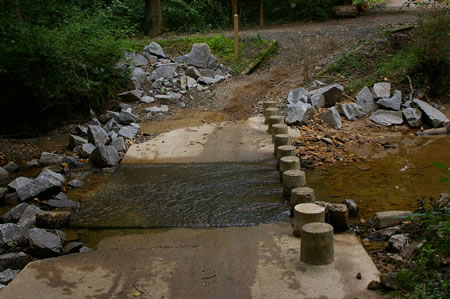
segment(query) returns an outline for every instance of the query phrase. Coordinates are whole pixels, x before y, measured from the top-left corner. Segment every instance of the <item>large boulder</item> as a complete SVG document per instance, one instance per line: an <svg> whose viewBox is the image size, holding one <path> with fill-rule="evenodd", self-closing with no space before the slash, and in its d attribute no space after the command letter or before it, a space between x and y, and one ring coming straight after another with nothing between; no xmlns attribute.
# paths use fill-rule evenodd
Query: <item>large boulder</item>
<svg viewBox="0 0 450 299"><path fill-rule="evenodd" d="M422 112L419 110L415 108L410 107L402 110L402 113L407 122L409 126L413 128L420 127L422 124Z"/></svg>
<svg viewBox="0 0 450 299"><path fill-rule="evenodd" d="M310 95L310 101L312 106L317 109L318 108L322 108L326 106L326 101L324 95L325 94L320 93L317 93Z"/></svg>
<svg viewBox="0 0 450 299"><path fill-rule="evenodd" d="M146 66L150 63L149 62L144 56L140 54L136 54L135 63L135 65L140 67L141 66Z"/></svg>
<svg viewBox="0 0 450 299"><path fill-rule="evenodd" d="M377 109L377 105L375 101L374 97L372 93L367 86L360 91L356 97L357 103L361 106L365 113L368 113L373 111Z"/></svg>
<svg viewBox="0 0 450 299"><path fill-rule="evenodd" d="M187 64L193 66L201 68L207 68L209 61L211 55L209 46L205 43L202 43L198 44L194 44L192 47L187 60Z"/></svg>
<svg viewBox="0 0 450 299"><path fill-rule="evenodd" d="M448 124L449 120L442 112L441 112L427 103L421 100L417 99L413 99L413 103L414 103L421 109L424 114L425 117L430 123L434 128L444 127L447 122Z"/></svg>
<svg viewBox="0 0 450 299"><path fill-rule="evenodd" d="M88 128L88 142L97 146L104 145L107 143L108 139L108 135L106 131L101 127L96 125L89 125Z"/></svg>
<svg viewBox="0 0 450 299"><path fill-rule="evenodd" d="M390 96L391 84L388 82L384 82L380 83L375 83L372 89L373 94L376 99L381 98L389 98Z"/></svg>
<svg viewBox="0 0 450 299"><path fill-rule="evenodd" d="M326 112L322 114L321 119L329 126L335 129L341 129L342 127L342 120L339 114L339 113L335 107L332 107Z"/></svg>
<svg viewBox="0 0 450 299"><path fill-rule="evenodd" d="M32 179L25 177L18 177L12 181L8 184L8 186L10 189L15 191L16 190L20 187L22 187L32 182Z"/></svg>
<svg viewBox="0 0 450 299"><path fill-rule="evenodd" d="M60 164L63 157L63 155L52 153L46 152L42 152L40 158L40 164L45 166L49 165Z"/></svg>
<svg viewBox="0 0 450 299"><path fill-rule="evenodd" d="M26 208L30 205L26 203L21 203L16 206L1 216L1 221L4 223L16 223L20 218L26 209Z"/></svg>
<svg viewBox="0 0 450 299"><path fill-rule="evenodd" d="M16 189L18 195L20 200L24 201L36 197L45 197L59 192L63 183L64 183L65 179L63 176L48 169L44 169L37 178L28 184L20 187Z"/></svg>
<svg viewBox="0 0 450 299"><path fill-rule="evenodd" d="M159 44L155 42L151 42L150 44L145 47L144 47L143 51L148 53L152 55L154 55L158 57L165 58L167 57L162 48Z"/></svg>
<svg viewBox="0 0 450 299"><path fill-rule="evenodd" d="M311 105L306 103L299 102L296 104L288 104L287 107L287 113L286 124L290 125L293 124L306 124L308 120L312 117L314 113L314 109Z"/></svg>
<svg viewBox="0 0 450 299"><path fill-rule="evenodd" d="M28 264L29 260L28 256L23 252L18 252L16 253L7 253L0 255L0 271L3 271L7 269L13 269L17 270L22 269Z"/></svg>
<svg viewBox="0 0 450 299"><path fill-rule="evenodd" d="M318 94L322 94L325 99L325 102L326 106L330 107L335 105L338 101L342 95L344 88L342 85L338 84L334 84L329 86L328 86L315 90L314 90L309 93L310 97L312 97Z"/></svg>
<svg viewBox="0 0 450 299"><path fill-rule="evenodd" d="M402 103L402 95L401 91L397 90L395 90L393 96L389 98L382 98L379 100L377 102L378 105L383 108L398 111L400 110Z"/></svg>
<svg viewBox="0 0 450 299"><path fill-rule="evenodd" d="M27 229L25 228L12 223L8 223L4 224L0 224L0 247L2 247L9 243L13 242L17 244L18 245L22 245L26 243L28 238Z"/></svg>
<svg viewBox="0 0 450 299"><path fill-rule="evenodd" d="M123 92L119 94L118 93L118 97L126 101L138 101L141 99L143 92L144 91L138 90L132 90L130 91Z"/></svg>
<svg viewBox="0 0 450 299"><path fill-rule="evenodd" d="M337 103L336 106L340 109L342 113L348 120L353 121L361 118L366 114L360 105L353 103L345 104Z"/></svg>
<svg viewBox="0 0 450 299"><path fill-rule="evenodd" d="M41 258L46 258L53 257L59 255L62 249L62 243L60 238L55 234L49 232L44 229L36 228L28 230L30 248L31 254L36 257Z"/></svg>
<svg viewBox="0 0 450 299"><path fill-rule="evenodd" d="M289 92L287 100L289 104L295 104L299 102L308 103L309 99L309 93L306 89L302 88L298 88L294 89Z"/></svg>
<svg viewBox="0 0 450 299"><path fill-rule="evenodd" d="M375 112L370 116L370 120L378 124L385 125L383 126L399 125L403 123L403 119L402 112L398 111L382 110L380 110Z"/></svg>
<svg viewBox="0 0 450 299"><path fill-rule="evenodd" d="M135 67L132 72L131 82L133 83L134 89L138 90L142 90L147 79L147 72L143 70L143 69L139 67Z"/></svg>
<svg viewBox="0 0 450 299"><path fill-rule="evenodd" d="M177 64L175 63L171 64L164 64L157 67L156 68L153 72L151 76L152 78L152 80L165 79L170 79L174 78L176 74Z"/></svg>
<svg viewBox="0 0 450 299"><path fill-rule="evenodd" d="M111 142L111 146L112 146L119 152L126 152L127 148L127 146L123 137L119 136L121 137L113 138Z"/></svg>
<svg viewBox="0 0 450 299"><path fill-rule="evenodd" d="M105 167L109 167L118 165L120 161L120 157L118 154L117 150L112 146L98 146L92 153L90 157L90 160L92 164L96 167L102 168Z"/></svg>
<svg viewBox="0 0 450 299"><path fill-rule="evenodd" d="M36 221L36 214L43 212L40 208L34 205L29 205L25 210L18 221L16 225L27 228L30 228L34 226Z"/></svg>

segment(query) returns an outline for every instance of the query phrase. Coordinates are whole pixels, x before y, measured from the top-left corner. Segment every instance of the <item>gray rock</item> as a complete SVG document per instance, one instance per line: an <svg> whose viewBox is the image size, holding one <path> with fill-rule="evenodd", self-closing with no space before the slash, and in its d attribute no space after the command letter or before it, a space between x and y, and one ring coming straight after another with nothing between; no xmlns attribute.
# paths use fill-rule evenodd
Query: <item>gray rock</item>
<svg viewBox="0 0 450 299"><path fill-rule="evenodd" d="M342 95L344 88L342 85L338 84L335 84L328 86L316 90L312 90L309 94L311 98L313 95L322 94L324 95L326 105L330 107L335 105Z"/></svg>
<svg viewBox="0 0 450 299"><path fill-rule="evenodd" d="M371 221L373 225L374 228L379 229L398 225L399 224L403 221L404 221L406 216L407 217L409 216L413 213L410 211L386 211L382 212L378 212L376 213Z"/></svg>
<svg viewBox="0 0 450 299"><path fill-rule="evenodd" d="M43 212L39 207L33 205L29 205L25 210L21 216L17 223L18 226L26 228L30 228L34 226L36 221L36 214Z"/></svg>
<svg viewBox="0 0 450 299"><path fill-rule="evenodd" d="M403 108L410 108L412 103L412 102L413 101L409 100L405 102L400 106Z"/></svg>
<svg viewBox="0 0 450 299"><path fill-rule="evenodd" d="M128 91L118 94L118 96L119 98L125 101L138 101L141 99L143 92L140 90L130 90L132 91Z"/></svg>
<svg viewBox="0 0 450 299"><path fill-rule="evenodd" d="M20 218L23 213L29 205L30 204L25 203L21 203L16 206L1 216L1 218L2 222L7 223L16 223Z"/></svg>
<svg viewBox="0 0 450 299"><path fill-rule="evenodd" d="M56 229L64 227L69 227L70 222L70 218L71 212L69 211L45 211L47 212L43 212L36 215L36 226L42 228L47 228ZM57 231L55 231L56 234L59 238L60 234L61 233L57 233ZM64 208L68 208L66 207L61 207Z"/></svg>
<svg viewBox="0 0 450 299"><path fill-rule="evenodd" d="M402 110L402 113L408 124L411 128L421 127L422 123L422 119L421 121L422 116L422 112L419 110L415 108L410 107Z"/></svg>
<svg viewBox="0 0 450 299"><path fill-rule="evenodd" d="M65 199L52 199L48 201L48 205L53 208L71 208L78 209L79 207L79 203L71 200Z"/></svg>
<svg viewBox="0 0 450 299"><path fill-rule="evenodd" d="M396 226L389 227L372 232L367 235L367 238L371 241L387 241L393 235L399 232L400 232L402 227L400 225L396 225Z"/></svg>
<svg viewBox="0 0 450 299"><path fill-rule="evenodd" d="M187 64L193 66L202 68L206 68L208 66L209 60L211 55L209 47L206 43L201 43L199 44L194 44L192 47L187 60Z"/></svg>
<svg viewBox="0 0 450 299"><path fill-rule="evenodd" d="M137 130L141 129L140 128L140 125L137 123L132 123L129 125Z"/></svg>
<svg viewBox="0 0 450 299"><path fill-rule="evenodd" d="M76 148L76 150L74 149L78 154L81 158L89 158L92 152L95 148L95 145L94 145L90 143L86 143L88 144L84 144L79 147Z"/></svg>
<svg viewBox="0 0 450 299"><path fill-rule="evenodd" d="M22 245L26 243L28 238L27 229L12 223L7 223L5 224L0 224L0 247L2 247L9 243L14 242L18 244L18 245Z"/></svg>
<svg viewBox="0 0 450 299"><path fill-rule="evenodd" d="M168 112L169 110L168 106L164 105L160 105L162 106L157 106L146 108L145 109L146 112L149 112L153 114L157 113L161 113Z"/></svg>
<svg viewBox="0 0 450 299"><path fill-rule="evenodd" d="M357 103L361 106L365 113L368 113L373 111L377 109L377 105L374 98L373 94L372 94L367 86L366 85L359 93L356 97Z"/></svg>
<svg viewBox="0 0 450 299"><path fill-rule="evenodd" d="M150 63L149 62L144 56L140 54L136 54L136 61L135 65L138 66L146 66Z"/></svg>
<svg viewBox="0 0 450 299"><path fill-rule="evenodd" d="M52 153L46 152L42 152L40 158L40 164L45 166L50 165L62 163L61 162L63 155Z"/></svg>
<svg viewBox="0 0 450 299"><path fill-rule="evenodd" d="M116 121L120 120L119 119L119 112L111 111L106 111L105 116L106 120L105 123L110 120L113 119ZM127 105L126 103L125 105ZM131 104L130 106L132 106Z"/></svg>
<svg viewBox="0 0 450 299"><path fill-rule="evenodd" d="M149 63L153 64L157 62L158 61L158 57L147 52L142 52L141 54L146 58Z"/></svg>
<svg viewBox="0 0 450 299"><path fill-rule="evenodd" d="M26 163L26 167L29 168L37 168L41 165L39 165L39 161L37 160L33 160L29 161Z"/></svg>
<svg viewBox="0 0 450 299"><path fill-rule="evenodd" d="M111 118L104 126L107 131L118 131L122 126L113 118Z"/></svg>
<svg viewBox="0 0 450 299"><path fill-rule="evenodd" d="M195 87L196 87L197 84L196 80L190 77L185 75L185 76L180 77L180 84L182 89L187 89L189 90Z"/></svg>
<svg viewBox="0 0 450 299"><path fill-rule="evenodd" d="M141 68L137 67L133 69L132 74L131 81L133 84L135 90L142 90L146 81L147 77L148 74Z"/></svg>
<svg viewBox="0 0 450 299"><path fill-rule="evenodd" d="M85 185L85 183L83 181L77 179L69 181L68 185L73 188L77 188Z"/></svg>
<svg viewBox="0 0 450 299"><path fill-rule="evenodd" d="M89 125L88 128L88 142L97 146L103 145L107 143L108 141L108 137L107 133L102 127L94 125Z"/></svg>
<svg viewBox="0 0 450 299"><path fill-rule="evenodd" d="M400 234L396 235L393 235L389 240L389 247L395 252L401 252L409 243L410 237L409 239L409 234Z"/></svg>
<svg viewBox="0 0 450 299"><path fill-rule="evenodd" d="M101 122L96 118L93 118L89 123L89 125L100 126L101 126Z"/></svg>
<svg viewBox="0 0 450 299"><path fill-rule="evenodd" d="M215 73L214 70L208 69L198 69L199 73L200 71L201 76L214 78L215 77Z"/></svg>
<svg viewBox="0 0 450 299"><path fill-rule="evenodd" d="M118 133L118 135L131 140L135 137L138 131L136 128L130 125L131 126L125 126L120 129Z"/></svg>
<svg viewBox="0 0 450 299"><path fill-rule="evenodd" d="M144 103L148 103L147 104L151 103L155 101L155 98L150 96L145 96L141 98L140 101Z"/></svg>
<svg viewBox="0 0 450 299"><path fill-rule="evenodd" d="M209 69L215 70L216 69L219 67L219 63L217 59L214 55L211 54L209 58L208 64L207 64L206 68Z"/></svg>
<svg viewBox="0 0 450 299"><path fill-rule="evenodd" d="M134 114L130 112L123 110L120 113L120 118L119 123L127 125L134 122L138 122L139 120L139 118Z"/></svg>
<svg viewBox="0 0 450 299"><path fill-rule="evenodd" d="M74 135L70 134L69 136L69 140L68 145L69 149L71 149L71 150L77 146L79 146L83 144L87 143L87 140L81 137Z"/></svg>
<svg viewBox="0 0 450 299"><path fill-rule="evenodd" d="M44 169L37 178L28 184L17 188L16 191L18 195L20 200L24 201L36 197L44 197L49 196L60 191L61 187L65 180L63 176L48 169Z"/></svg>
<svg viewBox="0 0 450 299"><path fill-rule="evenodd" d="M21 270L15 270L7 269L1 272L0 273L0 284L4 284L5 285L11 282L20 271Z"/></svg>
<svg viewBox="0 0 450 299"><path fill-rule="evenodd" d="M9 172L2 167L0 167L0 183L3 182L4 182L8 179L9 175Z"/></svg>
<svg viewBox="0 0 450 299"><path fill-rule="evenodd" d="M186 70L185 75L190 77L196 80L197 78L201 76L201 75L197 68L192 66L189 66Z"/></svg>
<svg viewBox="0 0 450 299"><path fill-rule="evenodd" d="M366 114L360 105L353 103L345 104L337 103L337 107L342 111L342 113L348 120L353 121L361 118Z"/></svg>
<svg viewBox="0 0 450 299"><path fill-rule="evenodd" d="M71 242L66 245L65 245L63 250L63 254L69 254L79 252L79 250L83 247L83 243L81 242Z"/></svg>
<svg viewBox="0 0 450 299"><path fill-rule="evenodd" d="M90 160L92 164L96 167L102 168L105 167L109 167L118 165L120 161L120 158L116 149L112 146L98 146L92 153L90 157Z"/></svg>
<svg viewBox="0 0 450 299"><path fill-rule="evenodd" d="M354 200L352 199L345 199L342 203L346 205L348 210L349 216L354 217L356 217L358 213L358 206Z"/></svg>
<svg viewBox="0 0 450 299"><path fill-rule="evenodd" d="M437 128L445 126L445 124L449 122L449 119L441 112L427 103L421 100L417 99L413 99L413 103L415 103L422 111L427 121L429 121L431 125L435 128Z"/></svg>
<svg viewBox="0 0 450 299"><path fill-rule="evenodd" d="M329 126L335 129L341 129L342 127L342 120L339 114L339 113L335 107L332 107L326 112L322 114L321 119Z"/></svg>
<svg viewBox="0 0 450 299"><path fill-rule="evenodd" d="M32 182L32 179L31 179L24 177L18 177L11 182L8 185L9 188L15 191L18 188L22 186L24 186Z"/></svg>
<svg viewBox="0 0 450 299"><path fill-rule="evenodd" d="M198 77L197 81L204 84L210 85L214 84L218 82L215 78L201 76L199 77Z"/></svg>
<svg viewBox="0 0 450 299"><path fill-rule="evenodd" d="M57 194L54 198L57 200L67 200L68 198L66 194L67 193L61 192Z"/></svg>
<svg viewBox="0 0 450 299"><path fill-rule="evenodd" d="M158 57L165 58L167 57L164 52L162 48L159 44L155 42L151 42L150 44L145 47L144 47L143 51L156 56Z"/></svg>
<svg viewBox="0 0 450 299"><path fill-rule="evenodd" d="M324 95L321 93L315 93L317 94L312 94L310 97L310 101L313 107L317 109L318 108L322 108L326 106L326 103Z"/></svg>
<svg viewBox="0 0 450 299"><path fill-rule="evenodd" d="M88 131L87 127L80 125L78 125L75 129L75 133L81 136L87 136L88 132Z"/></svg>
<svg viewBox="0 0 450 299"><path fill-rule="evenodd" d="M23 252L18 252L16 253L7 253L0 255L0 271L3 271L7 269L13 269L18 270L22 269L28 264L29 260L28 256Z"/></svg>
<svg viewBox="0 0 450 299"><path fill-rule="evenodd" d="M125 141L123 137L119 137L112 139L111 144L118 152L126 152L127 148Z"/></svg>
<svg viewBox="0 0 450 299"><path fill-rule="evenodd" d="M401 91L395 90L393 96L389 98L383 98L377 101L377 104L381 107L387 109L396 110L394 111L399 111L401 107L402 103L402 95Z"/></svg>
<svg viewBox="0 0 450 299"><path fill-rule="evenodd" d="M180 64L186 64L189 56L188 54L184 54L186 55L179 56L175 58L174 57L174 61Z"/></svg>
<svg viewBox="0 0 450 299"><path fill-rule="evenodd" d="M375 112L370 116L370 120L378 124L385 125L383 126L399 125L403 123L403 119L402 112L398 111L383 110L379 110Z"/></svg>
<svg viewBox="0 0 450 299"><path fill-rule="evenodd" d="M178 65L175 63L171 64L166 64L158 66L153 72L151 76L153 81L154 80L165 79L170 79L175 77L176 75L176 70Z"/></svg>
<svg viewBox="0 0 450 299"><path fill-rule="evenodd" d="M309 94L307 90L303 88L298 88L294 89L289 92L287 100L289 104L295 104L298 102L308 103L309 99Z"/></svg>
<svg viewBox="0 0 450 299"><path fill-rule="evenodd" d="M308 120L312 117L314 113L314 109L311 105L306 103L298 102L298 103L294 105L290 104L287 105L287 114L286 123L290 125L291 124L306 124Z"/></svg>
<svg viewBox="0 0 450 299"><path fill-rule="evenodd" d="M19 170L19 166L15 163L12 161L8 162L5 166L4 164L3 169L5 169L10 174L17 172Z"/></svg>
<svg viewBox="0 0 450 299"><path fill-rule="evenodd" d="M380 83L375 83L372 89L373 94L376 99L381 98L389 98L390 96L391 84L388 82L384 82Z"/></svg>
<svg viewBox="0 0 450 299"><path fill-rule="evenodd" d="M339 204L317 201L314 203L325 208L325 216L326 222L332 225L336 231L342 231L348 229L348 207L344 204Z"/></svg>
<svg viewBox="0 0 450 299"><path fill-rule="evenodd" d="M83 247L78 251L81 253L87 253L93 251L93 250L87 247Z"/></svg>
<svg viewBox="0 0 450 299"><path fill-rule="evenodd" d="M162 78L160 79L159 79L153 82L152 84L152 88L155 89L160 89L163 83L164 79Z"/></svg>
<svg viewBox="0 0 450 299"><path fill-rule="evenodd" d="M3 199L8 192L8 189L6 188L0 187L0 199Z"/></svg>
<svg viewBox="0 0 450 299"><path fill-rule="evenodd" d="M29 236L30 248L32 255L36 257L42 258L46 258L55 256L59 255L62 249L62 245L61 240L57 235L49 232L44 229L37 228L33 228L28 231Z"/></svg>
<svg viewBox="0 0 450 299"><path fill-rule="evenodd" d="M218 82L222 81L226 79L226 77L221 75L215 75L214 78L216 81L217 82Z"/></svg>

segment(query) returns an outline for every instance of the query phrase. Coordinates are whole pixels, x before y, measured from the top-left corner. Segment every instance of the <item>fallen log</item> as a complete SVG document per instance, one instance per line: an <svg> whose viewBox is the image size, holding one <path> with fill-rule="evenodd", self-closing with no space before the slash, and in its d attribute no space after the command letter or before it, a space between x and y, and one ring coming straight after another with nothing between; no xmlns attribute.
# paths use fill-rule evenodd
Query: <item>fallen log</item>
<svg viewBox="0 0 450 299"><path fill-rule="evenodd" d="M339 18L352 17L356 17L359 13L357 7L352 5L341 5L339 6L333 6L332 9L332 13L334 17Z"/></svg>
<svg viewBox="0 0 450 299"><path fill-rule="evenodd" d="M417 136L421 136L438 135L449 134L450 132L450 127L448 124L446 127L429 129L425 130L421 130L415 133Z"/></svg>

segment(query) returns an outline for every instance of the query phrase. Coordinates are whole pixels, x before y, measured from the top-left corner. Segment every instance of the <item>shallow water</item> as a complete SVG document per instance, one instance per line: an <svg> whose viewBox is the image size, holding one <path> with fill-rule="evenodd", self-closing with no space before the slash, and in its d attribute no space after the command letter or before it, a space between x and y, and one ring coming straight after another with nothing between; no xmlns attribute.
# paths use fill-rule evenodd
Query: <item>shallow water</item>
<svg viewBox="0 0 450 299"><path fill-rule="evenodd" d="M106 181L98 190L95 196L83 203L77 214L73 215L73 227L82 228L154 228L177 227L208 227L249 226L276 222L288 218L287 206L281 194L282 189L275 166L274 161L253 163L217 163L181 165L177 164L165 165L130 165L120 166Z"/></svg>

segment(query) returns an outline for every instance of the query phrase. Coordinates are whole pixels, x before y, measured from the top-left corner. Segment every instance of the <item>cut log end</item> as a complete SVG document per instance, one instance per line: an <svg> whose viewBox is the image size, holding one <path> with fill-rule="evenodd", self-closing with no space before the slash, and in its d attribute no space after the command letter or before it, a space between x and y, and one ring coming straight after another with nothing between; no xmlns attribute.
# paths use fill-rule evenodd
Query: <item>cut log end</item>
<svg viewBox="0 0 450 299"><path fill-rule="evenodd" d="M337 18L356 17L359 13L357 7L352 5L343 5L339 6L333 6L332 8L332 12L333 16Z"/></svg>

